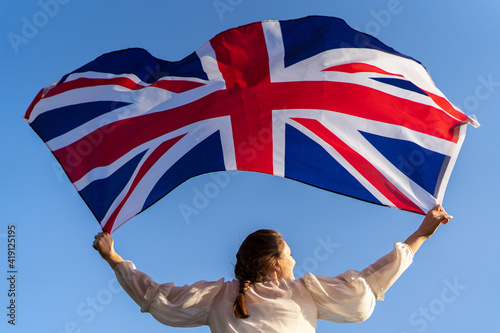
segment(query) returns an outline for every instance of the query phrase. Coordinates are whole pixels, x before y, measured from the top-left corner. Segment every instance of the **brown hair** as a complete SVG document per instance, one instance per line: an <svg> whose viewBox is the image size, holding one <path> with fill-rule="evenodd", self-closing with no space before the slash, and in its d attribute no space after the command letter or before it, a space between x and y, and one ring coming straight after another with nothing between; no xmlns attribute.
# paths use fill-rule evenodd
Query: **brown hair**
<svg viewBox="0 0 500 333"><path fill-rule="evenodd" d="M260 229L247 236L241 245L236 257L237 261L235 267L235 276L239 281L240 290L233 306L233 315L238 318L249 318L245 305L245 292L251 284L264 281L270 268L274 265L278 265L278 260L284 249L284 242L281 234L273 230L265 229Z"/></svg>

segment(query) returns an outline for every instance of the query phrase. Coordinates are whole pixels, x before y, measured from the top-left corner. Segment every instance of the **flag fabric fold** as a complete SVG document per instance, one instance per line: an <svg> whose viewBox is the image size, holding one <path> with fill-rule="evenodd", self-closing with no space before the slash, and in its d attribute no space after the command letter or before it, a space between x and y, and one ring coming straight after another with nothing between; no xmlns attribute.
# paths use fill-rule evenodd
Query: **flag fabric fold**
<svg viewBox="0 0 500 333"><path fill-rule="evenodd" d="M330 17L313 16L294 20L257 22L220 33L192 54L179 61L167 61L156 58L145 50L136 48L105 54L41 90L25 114L25 119L48 146L105 231L113 232L125 222L151 205L187 179L204 173L231 170L255 171L289 178L324 189L374 203L423 214L442 200L454 165L464 138L467 123L477 123L450 103L436 87L425 68L417 61L392 49L373 37L350 28L343 20Z"/></svg>

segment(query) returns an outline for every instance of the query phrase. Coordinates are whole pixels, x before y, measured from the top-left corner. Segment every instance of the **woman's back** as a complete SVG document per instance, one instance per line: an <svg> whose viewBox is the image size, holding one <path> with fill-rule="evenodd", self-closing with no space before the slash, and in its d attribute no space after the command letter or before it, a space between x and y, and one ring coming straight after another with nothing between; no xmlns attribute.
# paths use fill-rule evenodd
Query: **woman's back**
<svg viewBox="0 0 500 333"><path fill-rule="evenodd" d="M186 327L208 325L212 332L267 332L315 332L317 320L322 319L337 322L358 322L366 320L372 313L377 299L383 299L383 294L412 262L413 253L405 243L396 243L394 250L363 271L349 270L336 277L316 276L310 273L299 279L294 278L270 280L251 284L245 292L245 305L250 317L246 318L235 317L232 311L234 300L240 291L240 284L238 280L226 281L222 279L212 282L200 281L192 285L177 286L173 283L159 284L146 274L136 269L131 261L123 261L117 265L115 271L120 284L141 308L141 311L150 313L159 321L169 326Z"/></svg>

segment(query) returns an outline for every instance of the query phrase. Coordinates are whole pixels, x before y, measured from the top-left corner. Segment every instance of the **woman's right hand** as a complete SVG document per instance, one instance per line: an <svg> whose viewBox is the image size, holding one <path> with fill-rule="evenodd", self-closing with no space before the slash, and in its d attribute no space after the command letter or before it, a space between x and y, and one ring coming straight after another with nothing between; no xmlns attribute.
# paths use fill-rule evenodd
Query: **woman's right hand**
<svg viewBox="0 0 500 333"><path fill-rule="evenodd" d="M106 259L110 257L114 251L114 241L110 234L106 232L99 232L94 238L93 246L99 253L103 259Z"/></svg>
<svg viewBox="0 0 500 333"><path fill-rule="evenodd" d="M99 232L94 238L93 247L98 251L102 258L106 260L113 269L114 269L119 262L124 260L115 252L114 247L114 241L110 234L106 232Z"/></svg>

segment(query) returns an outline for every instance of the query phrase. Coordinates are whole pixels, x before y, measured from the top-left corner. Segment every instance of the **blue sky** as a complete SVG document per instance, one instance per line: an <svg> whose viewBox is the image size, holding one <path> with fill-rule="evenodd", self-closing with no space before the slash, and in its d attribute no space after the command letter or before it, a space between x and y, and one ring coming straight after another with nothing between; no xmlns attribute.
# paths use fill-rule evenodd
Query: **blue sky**
<svg viewBox="0 0 500 333"><path fill-rule="evenodd" d="M40 89L103 53L131 47L143 47L160 59L178 60L191 53L219 32L248 23L268 19L290 19L316 14L340 17L357 29L374 35L393 48L422 62L441 91L468 114L475 114L482 125L478 130L470 126L445 196L444 206L455 218L424 245L415 258L414 263L388 292L369 320L360 324L338 324L320 321L317 332L444 332L494 332L497 328L500 265L496 253L500 228L497 214L499 176L495 176L500 162L496 129L500 99L500 45L498 41L500 2L492 0L464 1L387 0L357 1L195 0L171 1L78 1L63 0L19 1L5 0L0 6L0 65L3 81L0 93L3 120L0 124L3 142L1 147L2 165L0 244L0 331L5 332L173 332L182 330L163 326L139 309L117 285L112 273L90 245L100 227L44 144L22 119L24 112ZM205 175L189 180L150 208L134 218L114 234L117 251L160 282L190 283L200 280L231 279L235 252L247 233L263 227L279 230L288 242L297 261L296 277L307 271L324 275L336 275L348 269L362 269L392 249L394 241L402 241L418 227L422 216L365 203L277 177L242 172L228 174L218 179ZM16 326L8 325L9 283L7 243L8 228L14 225L16 233ZM218 189L198 210L198 215L182 216L181 206L194 206L193 201L209 187ZM182 329L187 332L208 332L208 328Z"/></svg>

